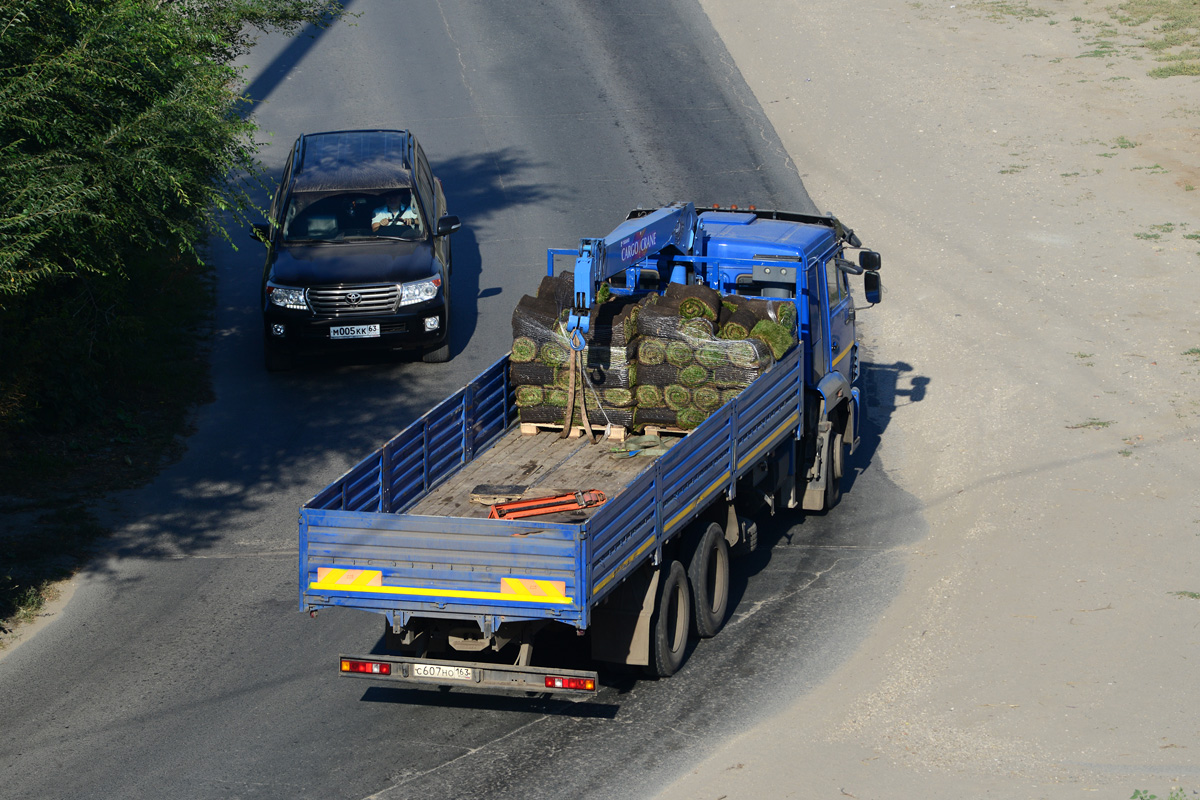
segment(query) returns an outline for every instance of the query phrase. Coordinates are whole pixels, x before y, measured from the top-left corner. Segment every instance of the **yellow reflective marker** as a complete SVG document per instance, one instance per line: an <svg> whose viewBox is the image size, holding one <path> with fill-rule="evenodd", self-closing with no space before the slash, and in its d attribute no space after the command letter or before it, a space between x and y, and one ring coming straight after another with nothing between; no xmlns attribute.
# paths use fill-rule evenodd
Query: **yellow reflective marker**
<svg viewBox="0 0 1200 800"><path fill-rule="evenodd" d="M512 601L562 605L572 605L573 599L565 595L566 585L564 581L518 578L501 578L499 591L474 591L383 585L381 571L319 567L318 580L309 584L309 590L316 592L356 592L408 596L435 600L449 599Z"/></svg>

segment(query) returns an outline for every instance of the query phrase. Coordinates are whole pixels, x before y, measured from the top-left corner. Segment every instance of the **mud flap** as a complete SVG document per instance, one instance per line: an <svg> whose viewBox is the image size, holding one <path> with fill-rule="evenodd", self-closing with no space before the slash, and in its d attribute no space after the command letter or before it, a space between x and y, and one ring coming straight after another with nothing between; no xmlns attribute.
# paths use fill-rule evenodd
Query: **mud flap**
<svg viewBox="0 0 1200 800"><path fill-rule="evenodd" d="M803 511L824 511L825 489L828 478L828 451L832 433L832 423L827 420L822 420L817 427L814 462L808 472L806 485L802 503Z"/></svg>
<svg viewBox="0 0 1200 800"><path fill-rule="evenodd" d="M601 604L593 610L590 627L592 658L612 663L647 666L650 662L651 620L654 611L658 583L661 570L653 568L642 568L631 575Z"/></svg>

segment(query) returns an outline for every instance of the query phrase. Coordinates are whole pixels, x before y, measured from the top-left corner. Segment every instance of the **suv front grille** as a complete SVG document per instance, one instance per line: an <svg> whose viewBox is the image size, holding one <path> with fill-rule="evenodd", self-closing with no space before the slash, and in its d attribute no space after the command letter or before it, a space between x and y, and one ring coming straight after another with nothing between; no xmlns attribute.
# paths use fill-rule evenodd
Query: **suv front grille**
<svg viewBox="0 0 1200 800"><path fill-rule="evenodd" d="M351 286L331 288L310 288L307 294L309 302L316 315L323 316L360 316L394 313L397 307L400 290L396 284L378 286Z"/></svg>

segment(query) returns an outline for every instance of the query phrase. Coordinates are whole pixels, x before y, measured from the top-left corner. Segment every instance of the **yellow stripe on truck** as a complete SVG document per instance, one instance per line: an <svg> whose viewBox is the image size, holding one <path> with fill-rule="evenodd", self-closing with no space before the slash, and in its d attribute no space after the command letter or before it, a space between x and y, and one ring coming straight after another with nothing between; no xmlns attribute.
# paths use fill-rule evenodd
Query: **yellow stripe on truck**
<svg viewBox="0 0 1200 800"><path fill-rule="evenodd" d="M381 571L319 567L318 580L310 583L308 589L315 592L382 594L437 599L463 599L569 605L573 604L573 599L565 595L566 584L562 581L516 578L501 578L499 591L475 591L383 585Z"/></svg>

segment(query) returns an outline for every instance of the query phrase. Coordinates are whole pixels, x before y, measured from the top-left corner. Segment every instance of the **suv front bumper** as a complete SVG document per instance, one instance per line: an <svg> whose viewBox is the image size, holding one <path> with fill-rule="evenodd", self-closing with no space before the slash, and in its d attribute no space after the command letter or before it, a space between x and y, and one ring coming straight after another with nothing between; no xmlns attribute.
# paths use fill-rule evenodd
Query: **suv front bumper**
<svg viewBox="0 0 1200 800"><path fill-rule="evenodd" d="M435 348L445 343L448 336L448 318L445 305L440 303L427 303L395 314L316 317L308 312L291 311L273 306L265 309L263 317L265 339L270 345L291 350L308 349L331 350L374 349L401 350L421 350ZM436 320L436 327L429 331L428 326L430 320ZM334 338L333 331L343 334L341 338ZM376 336L370 326L378 326Z"/></svg>

